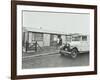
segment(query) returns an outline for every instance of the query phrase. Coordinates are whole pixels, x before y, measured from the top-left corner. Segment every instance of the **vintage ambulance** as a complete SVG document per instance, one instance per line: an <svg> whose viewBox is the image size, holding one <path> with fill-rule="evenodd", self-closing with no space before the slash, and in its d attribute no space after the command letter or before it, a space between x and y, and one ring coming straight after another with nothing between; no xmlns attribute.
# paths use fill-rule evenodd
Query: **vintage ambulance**
<svg viewBox="0 0 100 80"><path fill-rule="evenodd" d="M60 53L62 55L71 55L72 58L76 58L79 53L85 53L89 52L89 45L90 47L89 42L90 44L89 39L89 35L77 34L70 34L66 36L66 40L67 39L65 44L63 44L60 48L59 54Z"/></svg>

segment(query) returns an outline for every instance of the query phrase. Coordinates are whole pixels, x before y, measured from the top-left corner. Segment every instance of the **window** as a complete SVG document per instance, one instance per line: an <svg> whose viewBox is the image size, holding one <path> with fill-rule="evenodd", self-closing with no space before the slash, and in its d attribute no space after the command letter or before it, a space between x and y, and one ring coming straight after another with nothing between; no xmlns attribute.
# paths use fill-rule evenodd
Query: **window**
<svg viewBox="0 0 100 80"><path fill-rule="evenodd" d="M34 40L39 41L43 41L43 33L35 33L34 36Z"/></svg>
<svg viewBox="0 0 100 80"><path fill-rule="evenodd" d="M82 36L82 41L87 41L87 36Z"/></svg>
<svg viewBox="0 0 100 80"><path fill-rule="evenodd" d="M71 40L71 36L66 36L66 41L70 42Z"/></svg>
<svg viewBox="0 0 100 80"><path fill-rule="evenodd" d="M80 41L81 37L82 36L72 36L72 41Z"/></svg>

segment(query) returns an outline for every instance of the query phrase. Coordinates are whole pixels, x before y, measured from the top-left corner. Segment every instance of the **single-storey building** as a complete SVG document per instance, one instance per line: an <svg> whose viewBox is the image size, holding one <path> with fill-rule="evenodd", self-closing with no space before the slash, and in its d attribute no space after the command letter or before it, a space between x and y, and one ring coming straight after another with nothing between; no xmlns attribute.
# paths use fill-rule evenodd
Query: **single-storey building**
<svg viewBox="0 0 100 80"><path fill-rule="evenodd" d="M62 43L66 43L66 34L62 32L52 31L51 31L40 29L31 28L27 27L23 27L22 35L22 39L23 45L23 47L27 40L29 42L27 43L32 43L33 39L34 41L38 41L36 42L40 45L39 46L43 47L44 46L55 46L57 40L57 36L60 35L61 35L62 41Z"/></svg>

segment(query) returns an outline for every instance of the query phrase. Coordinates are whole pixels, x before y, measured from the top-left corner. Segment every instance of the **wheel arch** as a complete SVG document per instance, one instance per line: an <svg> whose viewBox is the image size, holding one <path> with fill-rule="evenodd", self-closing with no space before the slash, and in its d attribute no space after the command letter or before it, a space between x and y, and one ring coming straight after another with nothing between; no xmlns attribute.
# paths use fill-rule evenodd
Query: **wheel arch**
<svg viewBox="0 0 100 80"><path fill-rule="evenodd" d="M75 49L79 52L78 48L77 47L73 47L72 50Z"/></svg>

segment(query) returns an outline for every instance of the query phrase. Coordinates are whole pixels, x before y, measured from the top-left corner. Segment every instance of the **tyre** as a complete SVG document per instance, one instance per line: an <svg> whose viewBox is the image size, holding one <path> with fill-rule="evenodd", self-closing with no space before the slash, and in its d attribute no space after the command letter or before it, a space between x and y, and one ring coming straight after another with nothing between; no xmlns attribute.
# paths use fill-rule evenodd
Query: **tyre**
<svg viewBox="0 0 100 80"><path fill-rule="evenodd" d="M72 49L71 53L71 57L74 58L76 58L78 54L78 50L76 49Z"/></svg>

